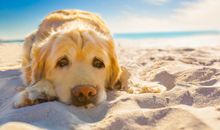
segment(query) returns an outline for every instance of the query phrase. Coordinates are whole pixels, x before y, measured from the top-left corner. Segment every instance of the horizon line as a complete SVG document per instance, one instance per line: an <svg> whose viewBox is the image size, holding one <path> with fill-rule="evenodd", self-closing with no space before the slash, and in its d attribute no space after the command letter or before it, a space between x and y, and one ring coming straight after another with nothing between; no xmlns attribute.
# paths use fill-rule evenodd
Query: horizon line
<svg viewBox="0 0 220 130"><path fill-rule="evenodd" d="M193 31L189 31L183 30L185 31L151 31L147 32L149 31L143 32L126 32L112 33L112 36L115 38L122 38L126 37L127 38L131 37L132 39L132 36L137 35L135 36L139 35L140 36L135 38L137 38L141 37L140 38L144 37L149 38L154 38L154 35L156 39L157 38L159 37L156 37L156 35L160 35L160 37L170 37L170 35L175 35L175 37L182 36L186 36L199 35L216 34L220 34L220 30L209 30ZM1 38L0 36L0 43L7 42L16 41L23 42L25 38L26 37L22 38Z"/></svg>

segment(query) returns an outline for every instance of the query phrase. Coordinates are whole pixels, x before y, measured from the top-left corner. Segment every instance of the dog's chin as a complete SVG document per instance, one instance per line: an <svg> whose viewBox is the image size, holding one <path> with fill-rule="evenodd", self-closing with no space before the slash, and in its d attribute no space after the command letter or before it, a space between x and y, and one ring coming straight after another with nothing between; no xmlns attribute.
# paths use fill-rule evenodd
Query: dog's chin
<svg viewBox="0 0 220 130"><path fill-rule="evenodd" d="M93 108L97 105L91 103L85 106L83 107L87 109Z"/></svg>

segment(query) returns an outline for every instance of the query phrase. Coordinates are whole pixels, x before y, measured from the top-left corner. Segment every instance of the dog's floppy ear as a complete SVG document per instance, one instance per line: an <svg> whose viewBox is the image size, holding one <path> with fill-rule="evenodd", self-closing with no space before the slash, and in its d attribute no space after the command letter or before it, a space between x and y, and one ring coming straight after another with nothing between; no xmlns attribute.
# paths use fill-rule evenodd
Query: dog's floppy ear
<svg viewBox="0 0 220 130"><path fill-rule="evenodd" d="M33 43L35 42L35 38L36 32L34 32L32 33L26 37L24 43L23 47L22 66L22 70L23 74L22 72L23 80L25 85L29 85L31 82L31 57L30 55Z"/></svg>
<svg viewBox="0 0 220 130"><path fill-rule="evenodd" d="M38 47L34 48L32 53L34 54L32 54L33 58L32 56L31 72L33 73L31 73L32 81L31 79L31 84L33 84L40 80L44 77L46 58L48 54L47 55L48 51L48 48L44 47Z"/></svg>
<svg viewBox="0 0 220 130"><path fill-rule="evenodd" d="M108 89L114 89L115 84L116 84L119 79L121 72L121 70L118 63L116 55L114 53L114 52L108 55L111 55L109 56L110 58L110 65L108 69L107 83L106 85Z"/></svg>
<svg viewBox="0 0 220 130"><path fill-rule="evenodd" d="M130 76L130 74L125 67L120 67L115 53L113 44L111 44L112 46L110 50L110 55L109 53L110 61L110 66L108 71L108 75L107 79L108 77L107 85L106 85L108 89L126 89L127 85L127 82Z"/></svg>

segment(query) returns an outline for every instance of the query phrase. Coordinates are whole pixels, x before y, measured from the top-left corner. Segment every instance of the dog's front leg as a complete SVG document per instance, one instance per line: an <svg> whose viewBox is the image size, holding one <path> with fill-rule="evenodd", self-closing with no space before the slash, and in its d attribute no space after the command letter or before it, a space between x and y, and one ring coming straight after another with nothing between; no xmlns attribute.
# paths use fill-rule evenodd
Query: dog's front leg
<svg viewBox="0 0 220 130"><path fill-rule="evenodd" d="M15 97L14 103L14 107L18 108L21 107L28 106L40 103L44 101L48 101L53 100L56 98L56 93L53 86L49 81L45 80L40 80L32 86L28 87L27 87L22 91L18 93Z"/></svg>

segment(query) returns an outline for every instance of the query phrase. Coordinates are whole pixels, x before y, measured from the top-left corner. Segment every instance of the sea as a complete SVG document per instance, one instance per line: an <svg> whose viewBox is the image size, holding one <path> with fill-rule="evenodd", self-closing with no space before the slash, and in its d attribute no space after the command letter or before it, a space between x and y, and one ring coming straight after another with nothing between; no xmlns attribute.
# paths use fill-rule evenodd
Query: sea
<svg viewBox="0 0 220 130"><path fill-rule="evenodd" d="M142 43L146 44L155 45L155 44L160 45L158 44L162 45L166 43L169 43L169 45L179 44L185 45L189 45L194 44L192 45L200 44L198 45L205 44L214 43L220 45L220 30L207 30L203 31L182 31L162 32L145 32L125 33L115 33L113 34L113 38L120 43L126 43L126 45L129 43L138 45ZM0 38L0 44L23 44L24 40L22 39L17 39L1 40Z"/></svg>
<svg viewBox="0 0 220 130"><path fill-rule="evenodd" d="M165 38L175 38L182 37L197 36L214 35L220 35L220 31L216 31L210 30L212 31L184 31L168 32L149 32L133 33L117 33L113 35L114 38L119 39L148 39Z"/></svg>

